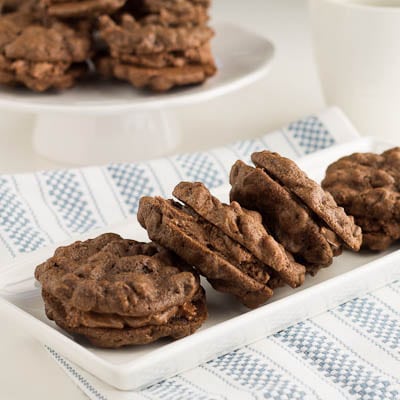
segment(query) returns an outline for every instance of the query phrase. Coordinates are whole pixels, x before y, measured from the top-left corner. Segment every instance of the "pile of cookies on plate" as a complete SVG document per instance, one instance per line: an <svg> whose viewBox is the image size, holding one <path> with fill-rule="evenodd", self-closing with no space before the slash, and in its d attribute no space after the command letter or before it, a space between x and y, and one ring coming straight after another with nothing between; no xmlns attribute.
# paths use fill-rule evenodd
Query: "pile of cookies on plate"
<svg viewBox="0 0 400 400"><path fill-rule="evenodd" d="M145 197L141 198L137 218L153 242L142 243L122 238L115 234L105 234L93 239L59 248L53 257L36 268L35 276L40 281L47 316L69 333L84 336L94 345L113 348L127 345L148 343L163 337L179 338L190 334L200 327L207 317L205 291L200 285L199 275L204 276L215 290L225 293L250 308L258 307L271 298L277 288L285 286L296 288L303 284L306 274L315 275L321 269L331 265L334 257L339 256L344 248L357 252L362 247L373 250L383 250L400 238L400 148L395 148L380 154L360 153L345 157L331 165L321 186L310 178L291 160L269 151L255 152L252 156L254 167L238 160L233 166L230 175L230 204L223 204L200 182L180 182L172 192L176 200L159 197Z"/></svg>
<svg viewBox="0 0 400 400"><path fill-rule="evenodd" d="M126 81L138 89L144 88L159 92L167 91L174 87L202 83L217 72L210 44L214 32L208 25L210 0L0 0L1 11L0 20L0 83L8 85L22 85L34 91L59 90L72 87L77 81L89 78L93 81L115 79Z"/></svg>

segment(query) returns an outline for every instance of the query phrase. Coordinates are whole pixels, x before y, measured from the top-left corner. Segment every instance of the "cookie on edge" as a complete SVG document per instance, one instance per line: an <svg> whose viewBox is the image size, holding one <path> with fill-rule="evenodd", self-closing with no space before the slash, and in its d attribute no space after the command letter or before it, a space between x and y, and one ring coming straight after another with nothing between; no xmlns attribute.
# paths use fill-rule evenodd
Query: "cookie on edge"
<svg viewBox="0 0 400 400"><path fill-rule="evenodd" d="M141 199L138 214L138 220L147 231L150 238L154 241L173 251L204 275L216 290L232 294L248 307L254 308L266 302L273 294L273 289L286 284L296 287L303 283L305 271L304 267L294 262L291 257L263 228L260 217L257 213L244 210L236 202L229 206L221 203L200 183L183 182L175 188L174 195L187 205L157 197L145 197Z"/></svg>
<svg viewBox="0 0 400 400"><path fill-rule="evenodd" d="M228 205L220 202L216 197L212 196L208 189L201 182L182 182L174 188L173 194L177 199L188 206L208 222L219 228L222 232L233 240L239 243L258 259L276 273L287 284L294 288L298 287L304 282L305 272L305 268L294 261L292 256L266 231L262 223L262 216L257 212L244 209L235 201Z"/></svg>
<svg viewBox="0 0 400 400"><path fill-rule="evenodd" d="M281 156L277 153L268 151L261 151L252 154L251 159L256 166L265 170L271 177L279 182L283 185L291 192L301 199L303 203L323 221L339 236L347 247L355 251L359 251L362 240L361 228L354 223L354 219L351 215L347 215L344 209L338 205L330 193L326 191L316 182L311 179L299 168L295 162L287 158Z"/></svg>
<svg viewBox="0 0 400 400"><path fill-rule="evenodd" d="M272 178L264 169L252 167L238 160L231 169L230 182L232 186L230 194L231 201L236 201L244 207L255 210L261 213L264 225L268 228L279 243L294 256L297 261L306 266L307 272L313 275L321 268L329 266L333 262L333 257L342 253L342 241L339 236L318 218L314 214L304 203L287 188Z"/></svg>

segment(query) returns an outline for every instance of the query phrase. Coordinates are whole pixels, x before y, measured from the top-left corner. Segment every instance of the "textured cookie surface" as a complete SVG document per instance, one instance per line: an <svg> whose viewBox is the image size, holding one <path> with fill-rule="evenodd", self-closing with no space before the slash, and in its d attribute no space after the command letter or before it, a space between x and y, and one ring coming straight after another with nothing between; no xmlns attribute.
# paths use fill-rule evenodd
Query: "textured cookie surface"
<svg viewBox="0 0 400 400"><path fill-rule="evenodd" d="M310 178L291 160L269 151L256 152L252 154L252 160L256 166L264 169L275 179L276 179L297 196L320 218L342 239L347 246L356 251L360 250L362 239L361 229L354 222L354 218L347 215L342 207L338 206L331 194L323 190L321 186Z"/></svg>
<svg viewBox="0 0 400 400"><path fill-rule="evenodd" d="M188 65L181 67L151 68L141 67L128 64L111 61L111 69L115 78L128 81L135 87L140 89L144 88L148 88L158 92L162 92L167 91L174 87L191 85L203 83L207 78L213 75L216 71L215 66L203 65Z"/></svg>
<svg viewBox="0 0 400 400"><path fill-rule="evenodd" d="M214 61L210 44L208 43L201 47L189 49L183 51L167 52L151 54L130 54L115 52L111 52L112 58L109 59L114 61L115 64L126 64L138 67L158 68L175 67L183 67L189 65L201 65L214 67Z"/></svg>
<svg viewBox="0 0 400 400"><path fill-rule="evenodd" d="M312 273L321 267L331 265L333 255L340 254L341 247L337 237L332 231L325 227L321 227L313 218L305 207L287 190L273 179L262 169L250 167L241 161L237 161L232 168L230 176L230 182L232 186L230 196L232 201L236 201L244 207L259 211L263 217L264 223L271 231L278 241L302 263L307 267L308 272Z"/></svg>
<svg viewBox="0 0 400 400"><path fill-rule="evenodd" d="M140 0L130 1L128 0L123 10L131 14L140 19L141 23L148 24L153 24L169 26L189 26L205 24L208 20L208 9L210 5L210 2L204 1L182 0Z"/></svg>
<svg viewBox="0 0 400 400"><path fill-rule="evenodd" d="M210 282L218 290L234 294L247 306L254 307L264 303L273 293L271 288L267 286L270 276L266 266L257 259L242 246L224 234L216 227L208 222L188 207L184 207L172 201L159 198L145 197L141 199L138 214L138 220L147 231L150 238L156 242L173 251L190 264L196 267Z"/></svg>
<svg viewBox="0 0 400 400"><path fill-rule="evenodd" d="M348 214L354 216L356 222L363 229L363 246L375 250L383 250L400 238L400 148L396 147L381 154L367 153L356 153L342 158L329 166L322 184L325 190L329 191L339 205L343 206Z"/></svg>
<svg viewBox="0 0 400 400"><path fill-rule="evenodd" d="M40 281L43 290L59 300L64 304L84 312L93 312L105 314L116 314L124 316L139 317L162 312L175 306L179 306L191 300L200 287L198 278L180 259L170 252L152 243L142 243L122 238L114 234L104 234L94 239L83 242L76 242L71 245L57 249L53 257L36 268L35 275L36 279Z"/></svg>
<svg viewBox="0 0 400 400"><path fill-rule="evenodd" d="M41 24L35 16L28 13L12 13L0 18L0 82L8 85L22 84L36 91L43 91L51 88L64 89L73 85L76 79L84 75L87 71L85 60L89 57L91 49L91 42L89 27L86 23L73 24L69 26L59 22L53 22L45 26Z"/></svg>
<svg viewBox="0 0 400 400"><path fill-rule="evenodd" d="M158 25L142 25L130 15L124 13L119 24L108 16L102 16L99 20L99 29L100 35L108 45L112 54L134 54L138 55L145 54L151 54L175 51L180 51L203 46L213 37L214 33L210 28L204 25L189 27L166 27Z"/></svg>
<svg viewBox="0 0 400 400"><path fill-rule="evenodd" d="M291 259L280 244L267 232L262 224L262 217L258 212L250 211L242 208L237 202L233 202L229 205L224 204L214 197L202 183L181 182L174 190L173 195L181 201L190 207L198 214L206 220L220 229L228 236L242 245L261 261L275 270L284 281L293 287L296 287L302 284L304 280L305 268Z"/></svg>
<svg viewBox="0 0 400 400"><path fill-rule="evenodd" d="M125 322L123 328L114 328L98 326L93 327L77 324L71 325L68 320L68 313L71 310L66 310L64 304L53 296L45 292L43 294L48 318L55 321L61 328L72 334L84 336L95 346L107 348L116 348L129 345L134 345L147 344L155 341L163 337L170 337L174 339L178 339L189 335L195 332L202 324L207 317L207 310L204 292L201 288L191 303L186 303L180 308L180 312L171 317L164 323L155 323L149 320L149 324L133 327ZM93 326L93 316L89 320ZM122 317L116 316L120 322Z"/></svg>

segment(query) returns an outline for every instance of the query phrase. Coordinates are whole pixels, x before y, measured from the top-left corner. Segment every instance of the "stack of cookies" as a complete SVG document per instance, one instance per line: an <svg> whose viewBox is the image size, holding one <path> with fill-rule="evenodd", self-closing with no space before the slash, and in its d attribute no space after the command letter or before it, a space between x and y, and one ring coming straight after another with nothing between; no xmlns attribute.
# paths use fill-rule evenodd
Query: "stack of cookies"
<svg viewBox="0 0 400 400"><path fill-rule="evenodd" d="M77 242L69 246L57 249L53 257L37 267L35 276L42 286L42 292L47 316L69 333L82 335L95 345L101 347L115 348L127 345L150 343L162 337L180 338L189 335L199 328L207 316L204 290L200 285L198 275L173 253L152 243L140 243L133 240L126 240L115 234L104 234L92 240Z"/></svg>
<svg viewBox="0 0 400 400"><path fill-rule="evenodd" d="M209 77L215 74L216 69L211 50L210 41L215 33L207 25L209 0L128 0L121 13L113 18L104 14L99 20L99 35L107 43L108 55L100 57L97 63L99 71L105 76L112 76L118 79L129 81L135 88L149 88L155 91L166 91L173 87L204 82Z"/></svg>
<svg viewBox="0 0 400 400"><path fill-rule="evenodd" d="M51 19L44 23L42 14L37 7L24 2L18 10L2 15L0 19L0 83L11 85L21 84L35 91L44 91L50 89L64 89L72 86L77 79L85 75L87 71L86 61L91 53L91 43L90 24L84 20L76 20L67 22Z"/></svg>
<svg viewBox="0 0 400 400"><path fill-rule="evenodd" d="M77 80L86 77L95 64L102 77L121 79L129 82L137 88L147 88L157 91L165 91L177 86L202 83L216 72L216 68L211 51L210 41L214 33L207 25L210 0L4 0L0 1L0 83L11 85L23 85L35 91L44 91L50 89L65 89L74 85Z"/></svg>
<svg viewBox="0 0 400 400"><path fill-rule="evenodd" d="M334 256L341 254L343 245L357 252L361 245L361 230L328 193L306 175L294 162L275 153L264 151L251 155L256 167L249 166L238 160L232 168L230 178L232 186L230 205L220 203L201 183L180 183L172 193L181 203L160 198L145 197L141 199L137 218L152 240L173 251L204 275L215 289L235 295L247 307L258 307L273 295L273 289L287 284L295 288L303 283L305 273L315 274L320 268L329 266Z"/></svg>
<svg viewBox="0 0 400 400"><path fill-rule="evenodd" d="M264 224L281 244L293 255L296 260L306 266L307 272L313 275L321 268L329 266L332 262L333 257L341 254L343 245L355 251L359 251L362 240L361 228L354 223L354 218L346 214L343 208L338 206L330 193L323 190L319 184L309 178L293 161L268 151L254 152L251 158L256 167L249 166L241 161L237 161L232 168L230 178L232 188L230 196L232 200L238 201L242 206L258 211L262 215Z"/></svg>
<svg viewBox="0 0 400 400"><path fill-rule="evenodd" d="M295 262L291 256L264 228L259 214L242 208L238 203L224 204L210 194L207 188L201 183L182 182L175 189L173 193L184 205L171 200L147 197L141 199L137 218L152 240L173 251L204 275L215 289L235 295L246 306L253 308L265 303L273 294L273 288L287 284L295 288L304 282L305 270L303 266Z"/></svg>

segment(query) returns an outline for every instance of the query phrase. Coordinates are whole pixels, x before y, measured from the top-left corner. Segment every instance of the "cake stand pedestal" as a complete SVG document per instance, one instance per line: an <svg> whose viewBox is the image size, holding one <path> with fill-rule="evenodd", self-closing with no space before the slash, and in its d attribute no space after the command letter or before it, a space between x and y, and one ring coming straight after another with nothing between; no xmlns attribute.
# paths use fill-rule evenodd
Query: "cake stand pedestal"
<svg viewBox="0 0 400 400"><path fill-rule="evenodd" d="M133 89L129 84L121 82L82 82L74 88L60 93L33 93L21 88L0 88L0 109L32 113L36 116L33 131L33 146L36 152L44 157L55 161L79 165L100 164L111 162L129 162L162 156L173 151L180 142L181 135L179 127L172 108L206 101L239 89L258 80L267 73L274 55L274 47L268 39L229 23L214 23L214 28L217 34L212 46L218 68L218 74L201 85L177 89L164 94L158 94Z"/></svg>

